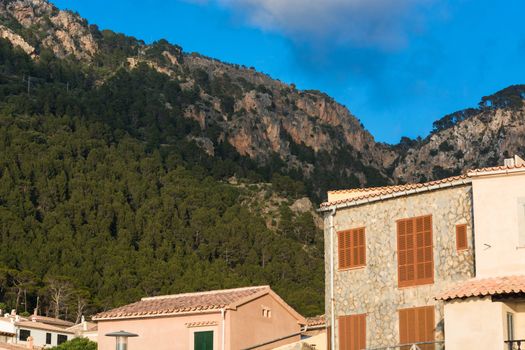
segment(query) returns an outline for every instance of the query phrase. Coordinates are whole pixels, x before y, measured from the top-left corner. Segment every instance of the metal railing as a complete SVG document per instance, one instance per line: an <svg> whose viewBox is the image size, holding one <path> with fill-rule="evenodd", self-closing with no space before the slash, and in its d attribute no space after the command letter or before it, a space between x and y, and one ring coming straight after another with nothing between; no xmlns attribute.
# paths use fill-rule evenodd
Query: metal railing
<svg viewBox="0 0 525 350"><path fill-rule="evenodd" d="M426 342L419 342L404 344L400 344L382 347L365 348L365 350L398 350L396 349L405 350L444 350L445 348L444 341L428 341ZM522 349L525 350L525 348Z"/></svg>
<svg viewBox="0 0 525 350"><path fill-rule="evenodd" d="M520 339L522 340L509 340L505 341L506 346L507 344L507 349L510 350L525 350L525 339Z"/></svg>

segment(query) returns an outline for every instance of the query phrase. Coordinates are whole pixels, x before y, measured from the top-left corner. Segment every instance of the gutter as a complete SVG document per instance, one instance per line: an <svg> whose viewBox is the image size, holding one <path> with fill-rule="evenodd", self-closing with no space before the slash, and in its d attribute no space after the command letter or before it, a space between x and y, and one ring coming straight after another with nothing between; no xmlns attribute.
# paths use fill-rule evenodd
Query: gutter
<svg viewBox="0 0 525 350"><path fill-rule="evenodd" d="M211 314L220 313L221 309L216 310L200 310L185 312L171 313L157 314L131 315L127 316L107 317L97 318L99 317L93 317L92 320L94 322L101 322L117 320L133 319L152 318L169 317L178 316L182 316L198 314Z"/></svg>
<svg viewBox="0 0 525 350"><path fill-rule="evenodd" d="M451 182L438 184L425 187L415 188L407 190L395 192L389 194L373 196L367 198L355 200L350 200L336 204L334 204L318 209L318 212L328 212L334 210L350 207L367 204L384 200L415 194L452 187L471 184L472 180L468 178L458 180Z"/></svg>

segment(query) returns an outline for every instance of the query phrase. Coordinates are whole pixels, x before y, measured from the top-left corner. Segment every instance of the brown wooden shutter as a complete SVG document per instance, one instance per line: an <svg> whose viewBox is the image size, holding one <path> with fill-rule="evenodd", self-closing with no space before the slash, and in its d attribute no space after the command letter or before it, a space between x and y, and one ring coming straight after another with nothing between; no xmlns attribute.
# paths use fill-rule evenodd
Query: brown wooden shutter
<svg viewBox="0 0 525 350"><path fill-rule="evenodd" d="M433 306L429 306L427 307L422 307L403 309L399 310L399 340L400 344L412 344L418 342L428 342L436 340L434 332L435 326L435 311ZM427 350L434 349L434 345L430 344L419 345L421 350ZM402 350L406 350L410 349L410 345L401 347Z"/></svg>
<svg viewBox="0 0 525 350"><path fill-rule="evenodd" d="M345 231L342 231L338 232L338 255L339 267L340 269L345 268L345 251L344 247L345 243L344 241L345 237Z"/></svg>
<svg viewBox="0 0 525 350"><path fill-rule="evenodd" d="M326 338L327 350L331 350L331 334L332 330L331 326L328 326L326 329Z"/></svg>
<svg viewBox="0 0 525 350"><path fill-rule="evenodd" d="M432 215L405 219L397 221L398 257L398 286L403 287L433 283L433 248L432 225Z"/></svg>
<svg viewBox="0 0 525 350"><path fill-rule="evenodd" d="M340 350L362 350L366 348L366 314L361 314L359 315L354 315L342 316L338 317L339 335L338 341Z"/></svg>
<svg viewBox="0 0 525 350"><path fill-rule="evenodd" d="M457 250L464 250L468 249L467 234L467 226L466 224L462 224L460 225L456 225L456 246Z"/></svg>
<svg viewBox="0 0 525 350"><path fill-rule="evenodd" d="M366 249L365 228L358 228L339 232L338 233L338 254L339 268L342 269L366 266Z"/></svg>

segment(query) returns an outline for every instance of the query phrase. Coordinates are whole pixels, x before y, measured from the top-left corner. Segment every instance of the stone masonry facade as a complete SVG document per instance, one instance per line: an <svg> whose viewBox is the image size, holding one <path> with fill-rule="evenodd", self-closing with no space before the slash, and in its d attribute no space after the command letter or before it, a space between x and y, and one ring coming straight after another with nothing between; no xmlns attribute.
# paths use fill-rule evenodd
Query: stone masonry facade
<svg viewBox="0 0 525 350"><path fill-rule="evenodd" d="M469 184L421 193L336 210L334 220L334 281L336 322L332 329L336 338L335 349L339 349L337 317L356 314L366 314L366 348L379 348L399 344L399 330L398 309L426 306L435 306L435 340L443 340L443 305L434 298L442 290L460 281L467 280L475 275L472 228L472 188ZM432 215L434 278L433 284L402 288L398 288L397 253L397 220L426 215ZM366 267L338 271L338 251L337 232L365 226L366 252ZM329 220L326 214L325 221L326 320L330 325L330 253ZM456 228L457 224L467 224L468 249L460 251L456 250Z"/></svg>

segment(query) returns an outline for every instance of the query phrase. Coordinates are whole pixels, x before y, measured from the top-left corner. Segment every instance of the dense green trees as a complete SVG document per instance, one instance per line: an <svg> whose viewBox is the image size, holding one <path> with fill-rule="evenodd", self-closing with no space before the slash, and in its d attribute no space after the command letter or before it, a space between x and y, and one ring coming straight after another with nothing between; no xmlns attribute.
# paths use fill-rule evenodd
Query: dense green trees
<svg viewBox="0 0 525 350"><path fill-rule="evenodd" d="M11 277L1 279L0 298L21 310L33 311L38 295L41 310L52 315L67 316L75 321L81 313L130 302L146 295L269 283L288 301L302 311L313 313L322 312L323 270L319 232L313 226L312 218L283 213L282 229L278 232L267 230L264 221L239 202L244 190L217 181L201 172L188 170L158 150L147 152L148 146L126 134L108 142L110 132L105 125L70 117L5 117L0 117L0 203L1 264L5 265L4 274ZM22 309L21 298L27 298Z"/></svg>
<svg viewBox="0 0 525 350"><path fill-rule="evenodd" d="M143 65L131 70L120 69L100 83L101 74L115 63L109 53L129 54L136 42L92 27L92 31L105 38L106 45L94 65L86 66L71 60L60 60L43 50L36 62L0 38L0 277L0 299L10 308L30 312L37 306L42 313L78 320L80 315L134 301L143 296L268 283L290 303L304 313L313 314L323 312L323 288L322 239L311 217L283 212L282 226L277 230L269 230L263 219L242 203L242 197L251 196L249 190L227 184L223 180L231 176L251 181L272 180L278 191L291 197L305 193L303 184L280 172L282 161L263 168L240 155L228 144L219 140L217 129L211 124L203 131L197 123L182 116L184 106L195 101L199 94L182 91L177 82ZM223 105L231 105L228 96L237 92L226 75L223 83L209 82L208 88L224 96ZM213 157L205 153L191 140L191 136L208 136L217 146Z"/></svg>

